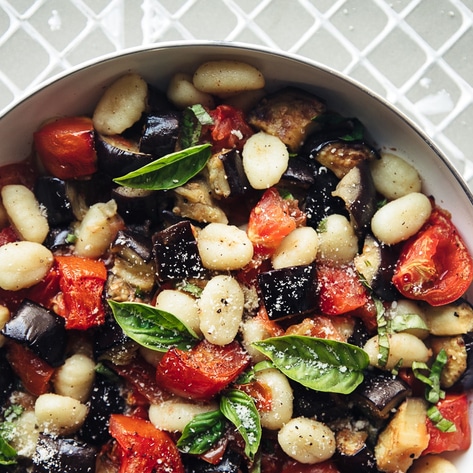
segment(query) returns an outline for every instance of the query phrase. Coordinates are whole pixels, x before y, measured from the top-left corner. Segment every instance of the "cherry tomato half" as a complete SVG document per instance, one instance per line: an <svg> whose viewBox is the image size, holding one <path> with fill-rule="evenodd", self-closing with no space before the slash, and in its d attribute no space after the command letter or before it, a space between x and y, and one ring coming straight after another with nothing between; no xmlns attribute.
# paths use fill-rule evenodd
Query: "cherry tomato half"
<svg viewBox="0 0 473 473"><path fill-rule="evenodd" d="M329 315L337 315L342 314L356 310L368 303L369 299L367 291L359 279L358 274L352 265L334 266L320 264L317 267L317 276L319 291L319 307L322 313Z"/></svg>
<svg viewBox="0 0 473 473"><path fill-rule="evenodd" d="M156 377L161 386L173 393L183 397L194 399L209 399L223 389L240 375L248 365L250 360L249 356L236 341L224 346L215 345L203 340L188 352L175 348L168 349L158 365Z"/></svg>
<svg viewBox="0 0 473 473"><path fill-rule="evenodd" d="M305 214L299 209L297 200L291 198L285 199L280 195L277 189L273 187L266 190L262 197L253 209L250 214L247 233L250 240L256 246L260 246L269 250L275 250L279 245L283 239L297 227L305 223Z"/></svg>
<svg viewBox="0 0 473 473"><path fill-rule="evenodd" d="M36 151L43 165L49 174L62 179L70 179L88 176L97 171L97 158L94 145L94 130L92 120L87 117L64 117L44 124L34 135L34 142Z"/></svg>
<svg viewBox="0 0 473 473"><path fill-rule="evenodd" d="M120 414L112 414L110 418L109 429L110 433L116 440L120 446L121 454L121 460L120 473L184 473L184 468L177 448L171 437L166 433L156 428L150 421Z"/></svg>
<svg viewBox="0 0 473 473"><path fill-rule="evenodd" d="M471 441L471 429L469 421L469 414L468 409L469 405L467 395L464 393L459 394L453 393L448 393L445 398L437 403L437 407L445 419L449 420L455 424L456 432L443 432L436 428L431 421L427 418L427 426L430 437L428 446L422 454L425 455L430 453L435 454L450 451L465 451L470 447Z"/></svg>
<svg viewBox="0 0 473 473"><path fill-rule="evenodd" d="M454 301L463 295L473 280L473 260L450 218L449 212L436 207L428 221L418 234L406 242L403 248L392 280L395 286L403 296L412 299L423 300L434 306L444 305Z"/></svg>
<svg viewBox="0 0 473 473"><path fill-rule="evenodd" d="M212 118L214 123L210 127L210 132L213 145L212 148L214 152L224 149L242 149L245 142L254 132L251 127L247 124L242 111L231 106L227 105L218 105L215 109L208 112Z"/></svg>
<svg viewBox="0 0 473 473"><path fill-rule="evenodd" d="M103 324L105 320L105 313L102 302L102 295L107 275L107 271L104 263L98 260L73 256L57 256L56 260L60 278L59 282L60 288L63 294L62 300L62 304L58 304L58 314L62 316L66 319L66 329L72 329L85 330L91 327Z"/></svg>

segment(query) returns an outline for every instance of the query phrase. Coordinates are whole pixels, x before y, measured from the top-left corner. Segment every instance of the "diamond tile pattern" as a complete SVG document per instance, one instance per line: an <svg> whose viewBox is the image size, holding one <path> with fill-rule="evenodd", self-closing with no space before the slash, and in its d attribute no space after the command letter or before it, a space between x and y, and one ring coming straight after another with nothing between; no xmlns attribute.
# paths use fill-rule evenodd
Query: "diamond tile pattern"
<svg viewBox="0 0 473 473"><path fill-rule="evenodd" d="M49 77L70 67L105 54L131 47L163 41L190 39L225 40L257 44L302 55L321 62L358 80L396 105L421 126L446 153L473 188L473 156L470 138L473 132L473 61L471 46L473 42L473 0L160 0L0 0L0 110Z"/></svg>

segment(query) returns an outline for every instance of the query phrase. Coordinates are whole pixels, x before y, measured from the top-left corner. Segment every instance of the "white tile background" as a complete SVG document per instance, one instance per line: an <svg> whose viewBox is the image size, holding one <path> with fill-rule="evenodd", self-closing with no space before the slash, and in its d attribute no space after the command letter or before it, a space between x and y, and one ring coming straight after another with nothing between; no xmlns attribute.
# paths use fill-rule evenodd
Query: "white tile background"
<svg viewBox="0 0 473 473"><path fill-rule="evenodd" d="M302 55L321 62L358 80L388 99L420 124L449 157L473 189L473 156L471 140L473 130L473 0L172 0L0 0L0 110L7 106L49 77L69 68L102 55L132 47L163 41L189 39L222 40L258 44Z"/></svg>

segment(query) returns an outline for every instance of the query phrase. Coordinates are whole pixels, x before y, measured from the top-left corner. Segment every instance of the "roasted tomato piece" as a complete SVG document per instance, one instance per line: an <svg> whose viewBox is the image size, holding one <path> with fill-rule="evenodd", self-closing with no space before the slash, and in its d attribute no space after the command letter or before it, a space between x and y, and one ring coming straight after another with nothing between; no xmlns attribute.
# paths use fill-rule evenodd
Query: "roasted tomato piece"
<svg viewBox="0 0 473 473"><path fill-rule="evenodd" d="M5 244L14 242L19 240L18 236L15 231L11 226L8 226L0 230L0 246L4 245Z"/></svg>
<svg viewBox="0 0 473 473"><path fill-rule="evenodd" d="M23 384L26 390L35 396L38 396L47 392L50 390L50 382L56 370L26 347L15 342L9 342L7 350L7 358L12 368Z"/></svg>
<svg viewBox="0 0 473 473"><path fill-rule="evenodd" d="M59 274L59 285L62 292L62 297L58 304L57 313L66 318L66 329L72 329L85 330L91 327L103 324L105 320L105 314L102 301L102 295L107 275L107 271L104 263L98 260L73 256L57 256L56 261Z"/></svg>
<svg viewBox="0 0 473 473"><path fill-rule="evenodd" d="M448 212L439 208L435 208L426 224L417 234L406 242L401 252L393 278L393 283L402 295L411 299L423 300L434 306L443 305L454 301L463 295L473 280L473 261L460 235L452 222Z"/></svg>
<svg viewBox="0 0 473 473"><path fill-rule="evenodd" d="M180 396L193 399L210 399L234 380L242 373L249 363L250 357L236 341L224 346L215 345L203 340L188 352L172 347L163 357L157 367L157 379L159 384L169 391Z"/></svg>
<svg viewBox="0 0 473 473"><path fill-rule="evenodd" d="M69 179L87 176L97 172L97 159L94 144L94 130L92 120L87 117L64 117L44 124L34 135L34 143L36 151L43 165L48 173L61 179Z"/></svg>
<svg viewBox="0 0 473 473"><path fill-rule="evenodd" d="M150 421L120 414L112 414L110 418L109 429L110 433L116 440L120 448L121 465L120 466L120 473L183 473L184 469L179 452L175 444L171 438L167 433L156 428Z"/></svg>
<svg viewBox="0 0 473 473"><path fill-rule="evenodd" d="M428 418L427 421L427 426L430 437L428 447L424 450L423 455L430 454L434 454L451 451L465 451L470 447L471 441L471 428L469 422L469 406L467 394L465 393L458 394L454 393L448 393L445 398L437 403L437 406L444 418L454 423L456 428L456 432L443 432L436 427Z"/></svg>
<svg viewBox="0 0 473 473"><path fill-rule="evenodd" d="M353 311L360 308L369 302L369 297L366 289L361 282L355 269L352 265L334 266L321 264L317 266L317 273L319 296L319 308L321 312L327 315L338 315Z"/></svg>
<svg viewBox="0 0 473 473"><path fill-rule="evenodd" d="M3 186L13 184L21 184L33 190L34 183L37 176L32 160L29 159L18 163L13 163L1 166L0 169L0 190Z"/></svg>
<svg viewBox="0 0 473 473"><path fill-rule="evenodd" d="M296 228L304 224L306 219L305 214L299 209L297 200L290 198L285 199L281 196L276 188L272 187L265 191L265 192L250 214L247 233L249 238L256 247L260 246L269 250L275 250L284 238Z"/></svg>
<svg viewBox="0 0 473 473"><path fill-rule="evenodd" d="M248 138L254 133L251 127L247 124L242 111L231 106L227 105L218 105L215 109L208 112L212 118L214 123L210 127L210 133L214 152L224 149L241 149Z"/></svg>

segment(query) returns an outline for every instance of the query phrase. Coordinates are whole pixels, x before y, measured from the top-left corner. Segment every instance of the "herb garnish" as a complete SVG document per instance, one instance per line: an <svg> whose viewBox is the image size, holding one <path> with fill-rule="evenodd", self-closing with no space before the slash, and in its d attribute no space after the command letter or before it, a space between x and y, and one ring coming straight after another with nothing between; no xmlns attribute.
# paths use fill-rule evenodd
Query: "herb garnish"
<svg viewBox="0 0 473 473"><path fill-rule="evenodd" d="M211 125L214 123L212 118L205 108L200 104L196 104L186 108L183 112L182 121L179 137L179 143L182 148L186 148L197 145L200 140L203 126L207 125Z"/></svg>
<svg viewBox="0 0 473 473"><path fill-rule="evenodd" d="M448 360L447 354L443 348L436 357L431 367L422 362L414 362L412 366L413 372L416 378L423 382L426 386L425 393L425 398L430 404L430 405L426 413L436 428L443 432L456 432L456 427L454 423L444 418L436 405L440 400L445 398L445 391L440 388L440 379L441 373ZM423 374L423 371L427 372L427 376Z"/></svg>
<svg viewBox="0 0 473 473"><path fill-rule="evenodd" d="M184 350L190 349L199 339L196 333L188 327L174 315L147 304L132 302L118 302L110 300L108 302L112 310L115 319L127 336L141 345L152 350L166 352L171 346Z"/></svg>
<svg viewBox="0 0 473 473"><path fill-rule="evenodd" d="M182 452L194 454L202 454L209 450L224 434L225 430L225 419L231 422L236 428L245 442L245 453L251 461L253 460L261 441L262 432L259 414L252 398L242 391L235 389L230 389L221 396L219 409L214 411L197 415L185 427L182 434L177 443L177 446Z"/></svg>
<svg viewBox="0 0 473 473"><path fill-rule="evenodd" d="M211 155L211 144L202 144L169 154L123 176L113 179L114 183L129 187L150 190L169 190L183 185L196 175L206 166L207 162Z"/></svg>
<svg viewBox="0 0 473 473"><path fill-rule="evenodd" d="M17 463L17 452L9 443L12 437L15 426L15 422L20 416L24 409L19 405L12 405L5 410L3 414L4 421L0 423L0 465L13 465Z"/></svg>
<svg viewBox="0 0 473 473"><path fill-rule="evenodd" d="M291 379L311 389L324 392L330 392L344 394L350 394L363 380L364 376L363 371L369 364L369 357L363 349L350 344L333 340L305 336L290 335L270 338L263 341L254 342L253 346L268 357L281 372Z"/></svg>

